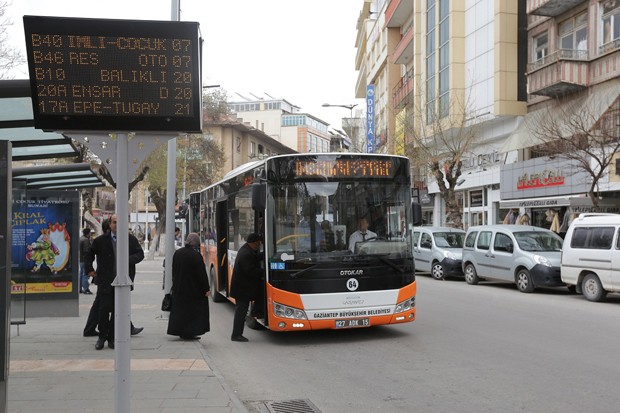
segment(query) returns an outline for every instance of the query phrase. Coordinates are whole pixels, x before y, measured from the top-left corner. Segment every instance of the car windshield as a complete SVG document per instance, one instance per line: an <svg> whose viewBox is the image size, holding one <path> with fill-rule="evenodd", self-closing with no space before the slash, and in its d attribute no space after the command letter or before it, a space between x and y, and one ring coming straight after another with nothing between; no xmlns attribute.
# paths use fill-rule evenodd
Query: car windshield
<svg viewBox="0 0 620 413"><path fill-rule="evenodd" d="M514 235L518 244L520 249L526 251L561 251L563 239L554 233L548 232L526 231L524 232L515 232Z"/></svg>
<svg viewBox="0 0 620 413"><path fill-rule="evenodd" d="M464 240L465 233L451 232L434 232L433 235L435 242L436 246L444 248L462 248Z"/></svg>

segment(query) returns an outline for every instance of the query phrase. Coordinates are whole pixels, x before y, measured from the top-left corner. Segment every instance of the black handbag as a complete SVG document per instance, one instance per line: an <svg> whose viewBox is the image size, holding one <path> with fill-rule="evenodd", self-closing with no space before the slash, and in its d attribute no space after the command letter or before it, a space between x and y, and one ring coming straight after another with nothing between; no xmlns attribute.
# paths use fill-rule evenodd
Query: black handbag
<svg viewBox="0 0 620 413"><path fill-rule="evenodd" d="M164 311L171 311L172 305L172 298L171 294L165 294L163 299L162 301L161 310Z"/></svg>

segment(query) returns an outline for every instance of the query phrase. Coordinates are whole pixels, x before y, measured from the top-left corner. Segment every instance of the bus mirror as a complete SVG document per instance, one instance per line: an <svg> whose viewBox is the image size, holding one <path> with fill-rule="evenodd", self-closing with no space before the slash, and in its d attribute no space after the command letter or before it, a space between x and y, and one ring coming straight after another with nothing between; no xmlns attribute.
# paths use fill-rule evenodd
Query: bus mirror
<svg viewBox="0 0 620 413"><path fill-rule="evenodd" d="M256 211L263 211L266 206L266 184L263 182L259 183L252 183L252 208Z"/></svg>
<svg viewBox="0 0 620 413"><path fill-rule="evenodd" d="M416 202L412 202L412 208L413 226L420 226L422 223L422 213L421 204Z"/></svg>

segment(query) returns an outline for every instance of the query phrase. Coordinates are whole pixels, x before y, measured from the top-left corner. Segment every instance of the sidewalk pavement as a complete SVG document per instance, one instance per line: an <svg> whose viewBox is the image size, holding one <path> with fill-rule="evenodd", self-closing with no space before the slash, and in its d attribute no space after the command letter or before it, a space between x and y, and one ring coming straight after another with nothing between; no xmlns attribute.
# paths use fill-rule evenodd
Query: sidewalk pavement
<svg viewBox="0 0 620 413"><path fill-rule="evenodd" d="M96 412L107 413L114 412L116 407L115 392L114 351L106 347L99 351L95 350L96 337L83 337L83 329L95 295L79 294L80 305L78 317L29 318L24 326L11 326L10 347L10 367L8 381L8 413L64 412ZM144 331L131 338L131 373L130 378L131 412L183 412L248 413L247 409L216 370L208 352L207 340L189 341L166 335L167 319L161 310L163 270L163 258L158 257L153 260L145 260L138 264L134 290L131 294L132 320L136 326L144 327Z"/></svg>

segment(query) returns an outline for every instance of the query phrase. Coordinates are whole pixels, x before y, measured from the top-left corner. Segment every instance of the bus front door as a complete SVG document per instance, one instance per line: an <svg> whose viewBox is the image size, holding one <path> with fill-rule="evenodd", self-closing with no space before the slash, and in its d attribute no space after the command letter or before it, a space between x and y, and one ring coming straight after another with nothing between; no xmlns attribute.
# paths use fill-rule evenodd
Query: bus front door
<svg viewBox="0 0 620 413"><path fill-rule="evenodd" d="M228 297L228 259L227 255L228 247L228 220L227 201L222 201L217 203L216 208L217 259L217 266L218 270L217 281L217 290L226 297Z"/></svg>

